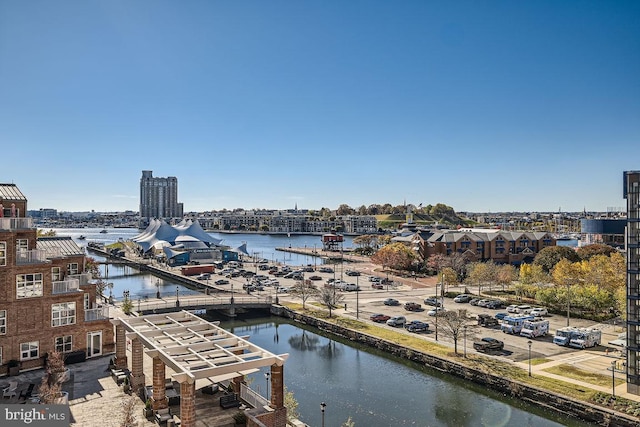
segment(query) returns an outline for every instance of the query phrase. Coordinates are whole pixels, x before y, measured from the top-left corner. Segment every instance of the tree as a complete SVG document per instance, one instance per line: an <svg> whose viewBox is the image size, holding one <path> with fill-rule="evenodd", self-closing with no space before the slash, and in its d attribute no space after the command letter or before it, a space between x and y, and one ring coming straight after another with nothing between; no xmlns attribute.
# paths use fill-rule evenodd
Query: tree
<svg viewBox="0 0 640 427"><path fill-rule="evenodd" d="M136 418L134 414L136 402L137 399L134 397L127 397L122 404L123 407L122 411L123 415L123 419L119 427L136 427L138 424Z"/></svg>
<svg viewBox="0 0 640 427"><path fill-rule="evenodd" d="M536 256L533 263L542 267L545 272L550 272L561 259L566 259L572 262L578 262L579 258L576 252L572 248L564 246L551 246L542 249Z"/></svg>
<svg viewBox="0 0 640 427"><path fill-rule="evenodd" d="M458 354L457 348L458 340L464 333L464 326L467 325L468 319L467 320L466 310L459 310L457 311L445 311L438 314L439 330L443 335L453 339L454 343L454 352ZM467 326L467 335L473 335L474 331L473 327Z"/></svg>
<svg viewBox="0 0 640 427"><path fill-rule="evenodd" d="M517 272L516 268L512 265L508 264L504 264L500 266L496 266L497 271L496 272L496 280L498 284L502 286L502 290L504 291L506 286L511 286L512 282L516 280L517 276Z"/></svg>
<svg viewBox="0 0 640 427"><path fill-rule="evenodd" d="M47 231L46 231L42 229L37 229L37 237L55 237L57 234L55 230L51 229Z"/></svg>
<svg viewBox="0 0 640 427"><path fill-rule="evenodd" d="M355 214L355 210L349 206L345 204L341 204L336 211L336 215L341 216L347 215L351 215Z"/></svg>
<svg viewBox="0 0 640 427"><path fill-rule="evenodd" d="M533 284L538 285L542 283L549 283L551 280L551 278L547 272L545 272L542 266L537 264L522 264L520 267L518 280L525 285L529 285Z"/></svg>
<svg viewBox="0 0 640 427"><path fill-rule="evenodd" d="M478 285L478 296L480 296L482 286L488 284L495 283L497 271L495 263L490 261L488 262L475 262L469 265L467 269L468 274L466 280L469 285Z"/></svg>
<svg viewBox="0 0 640 427"><path fill-rule="evenodd" d="M350 416L349 416L347 420L343 423L341 427L355 427L355 423Z"/></svg>
<svg viewBox="0 0 640 427"><path fill-rule="evenodd" d="M307 300L313 296L318 294L317 288L312 284L310 280L297 280L294 285L291 289L290 293L301 298L303 307L303 309L307 309L305 305Z"/></svg>
<svg viewBox="0 0 640 427"><path fill-rule="evenodd" d="M598 255L604 255L609 256L614 253L618 252L616 249L608 245L602 244L592 244L590 245L582 246L575 251L581 260L588 260L592 257Z"/></svg>
<svg viewBox="0 0 640 427"><path fill-rule="evenodd" d="M335 288L322 288L319 294L318 301L323 305L329 310L329 317L331 318L332 314L332 310L336 308L339 305L343 303L344 299L344 294L336 292Z"/></svg>
<svg viewBox="0 0 640 427"><path fill-rule="evenodd" d="M46 356L46 367L45 374L42 379L38 390L40 403L47 404L53 404L61 395L63 374L65 370L64 360L62 354L58 352L52 352Z"/></svg>
<svg viewBox="0 0 640 427"><path fill-rule="evenodd" d="M298 403L294 396L294 393L288 390L286 386L283 386L284 397L284 401L283 403L287 413L287 420L291 422L292 421L298 419L300 415L298 411Z"/></svg>
<svg viewBox="0 0 640 427"><path fill-rule="evenodd" d="M399 242L387 245L382 248L371 257L371 261L375 264L381 265L385 268L390 268L398 270L409 270L413 262L417 257L415 253L404 244Z"/></svg>

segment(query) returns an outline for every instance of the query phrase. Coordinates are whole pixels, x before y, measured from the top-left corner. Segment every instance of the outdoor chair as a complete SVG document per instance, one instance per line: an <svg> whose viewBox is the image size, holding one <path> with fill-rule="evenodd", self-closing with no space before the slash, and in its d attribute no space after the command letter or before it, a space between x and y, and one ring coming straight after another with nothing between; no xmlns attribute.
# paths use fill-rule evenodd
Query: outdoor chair
<svg viewBox="0 0 640 427"><path fill-rule="evenodd" d="M8 397L8 398L15 397L17 394L16 389L17 391L18 383L17 381L9 381L9 386L3 389L3 398Z"/></svg>
<svg viewBox="0 0 640 427"><path fill-rule="evenodd" d="M23 399L26 400L31 398L33 393L33 390L35 386L35 383L30 383L27 389L20 392L19 399Z"/></svg>
<svg viewBox="0 0 640 427"><path fill-rule="evenodd" d="M173 419L173 415L170 413L170 409L168 408L163 408L165 409L160 409L156 411L155 412L155 416L156 422L160 425L167 424L167 420Z"/></svg>

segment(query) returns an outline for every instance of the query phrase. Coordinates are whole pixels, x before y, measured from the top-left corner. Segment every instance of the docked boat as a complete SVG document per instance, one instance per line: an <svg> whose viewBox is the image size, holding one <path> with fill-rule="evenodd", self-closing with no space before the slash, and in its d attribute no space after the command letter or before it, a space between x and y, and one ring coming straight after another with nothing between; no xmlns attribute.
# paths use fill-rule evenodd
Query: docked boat
<svg viewBox="0 0 640 427"><path fill-rule="evenodd" d="M77 238L80 240L85 240L86 238L86 236L82 235L81 235Z"/></svg>
<svg viewBox="0 0 640 427"><path fill-rule="evenodd" d="M104 229L100 231L101 234L105 234L109 232L105 229Z"/></svg>

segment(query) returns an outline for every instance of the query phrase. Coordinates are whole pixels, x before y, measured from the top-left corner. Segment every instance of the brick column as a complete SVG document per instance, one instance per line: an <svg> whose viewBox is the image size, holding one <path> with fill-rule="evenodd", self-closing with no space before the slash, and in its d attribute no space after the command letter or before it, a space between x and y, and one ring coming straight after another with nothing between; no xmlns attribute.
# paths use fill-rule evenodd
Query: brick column
<svg viewBox="0 0 640 427"><path fill-rule="evenodd" d="M168 401L166 397L165 390L165 365L163 361L158 357L153 357L153 400L152 405L154 410L162 409L168 407Z"/></svg>
<svg viewBox="0 0 640 427"><path fill-rule="evenodd" d="M238 376L233 378L231 383L230 384L234 393L240 393L241 389L241 384L244 383L244 376Z"/></svg>
<svg viewBox="0 0 640 427"><path fill-rule="evenodd" d="M115 361L116 367L122 369L127 368L126 343L126 335L124 326L121 323L116 326L116 357Z"/></svg>
<svg viewBox="0 0 640 427"><path fill-rule="evenodd" d="M283 373L284 365L280 366L273 364L270 369L271 369L270 382L271 380L271 392L270 407L274 409L279 409L284 407L284 382Z"/></svg>
<svg viewBox="0 0 640 427"><path fill-rule="evenodd" d="M181 427L192 427L196 425L196 411L195 400L196 394L195 383L189 383L185 381L180 383L180 413Z"/></svg>
<svg viewBox="0 0 640 427"><path fill-rule="evenodd" d="M131 384L132 389L135 393L139 393L140 389L145 386L145 377L143 369L143 348L141 340L135 337L132 341L132 351L131 349L132 357Z"/></svg>

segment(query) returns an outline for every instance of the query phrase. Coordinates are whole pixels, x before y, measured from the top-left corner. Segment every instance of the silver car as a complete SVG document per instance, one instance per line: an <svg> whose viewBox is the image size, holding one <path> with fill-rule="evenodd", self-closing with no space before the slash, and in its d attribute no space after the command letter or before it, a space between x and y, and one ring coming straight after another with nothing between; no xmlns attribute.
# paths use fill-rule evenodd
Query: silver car
<svg viewBox="0 0 640 427"><path fill-rule="evenodd" d="M392 316L386 323L387 325L396 327L399 326L403 326L406 322L406 318L403 316Z"/></svg>

